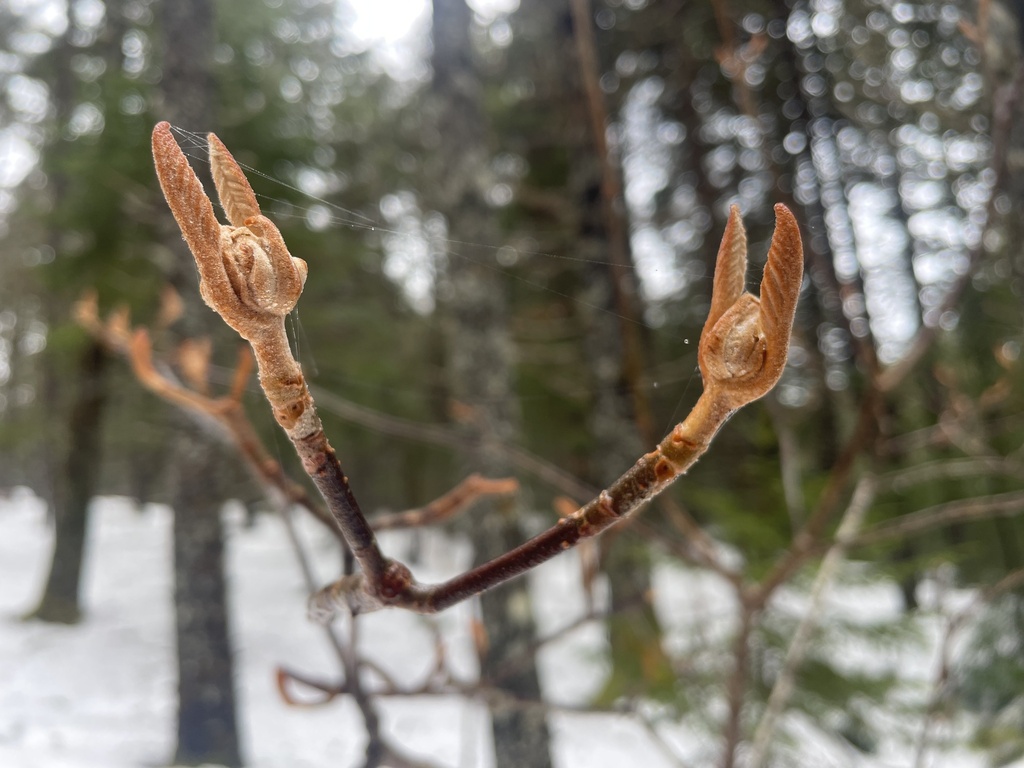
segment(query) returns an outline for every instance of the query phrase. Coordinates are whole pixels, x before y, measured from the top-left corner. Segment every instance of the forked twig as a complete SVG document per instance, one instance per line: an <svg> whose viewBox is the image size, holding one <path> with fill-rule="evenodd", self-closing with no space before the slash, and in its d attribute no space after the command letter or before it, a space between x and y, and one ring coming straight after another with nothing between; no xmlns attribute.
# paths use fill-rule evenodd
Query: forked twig
<svg viewBox="0 0 1024 768"><path fill-rule="evenodd" d="M292 518L290 504L297 503L329 526L333 533L340 535L332 519L306 491L287 476L280 464L269 455L245 414L242 400L252 368L252 357L247 349L241 349L227 396L213 398L208 393L208 369L211 347L207 340L193 341L178 348L177 361L192 389L186 387L154 362L148 334L144 329L133 330L126 310L117 311L105 322L100 320L96 292L86 293L74 306L73 313L78 323L105 346L127 357L139 382L155 394L182 409L212 420L232 439L249 468L265 488L277 507L300 568L308 593L313 594L318 586L307 554L296 532ZM399 768L434 768L433 764L417 760L401 753L381 736L378 713L362 679L361 669L372 665L356 654L355 623L347 642L338 635L336 626L327 625L322 628L344 670L346 682L344 693L352 697L363 716L369 739L366 753L380 759L368 760L367 765L387 765ZM375 518L373 524L390 529L414 527L437 523L455 516L483 496L515 493L519 484L514 478L488 479L474 473L447 493L425 507ZM283 699L289 704L311 706L328 702L333 696L317 701L299 702L288 694L282 672L278 674L278 685ZM177 294L165 292L162 314Z"/></svg>
<svg viewBox="0 0 1024 768"><path fill-rule="evenodd" d="M295 306L307 274L305 262L291 257L277 228L261 213L244 174L219 139L209 136L212 173L231 225L220 225L197 177L164 121L153 132L154 159L163 192L198 264L203 299L253 347L263 388L277 420L295 446L305 468L320 491L362 570L322 590L310 604L315 617L329 620L340 606L357 613L398 605L424 614L441 610L522 573L629 516L687 470L705 452L718 430L736 410L764 395L776 384L784 368L803 271L803 254L798 224L786 206L775 206L777 225L768 256L759 298L742 291L746 264L746 239L737 206L732 208L719 256L713 288L712 309L701 336L698 359L706 388L691 413L655 448L591 502L521 546L444 583L432 586L417 584L406 566L382 555L373 531L358 505L334 451L327 440L299 366L290 353L283 318Z"/></svg>

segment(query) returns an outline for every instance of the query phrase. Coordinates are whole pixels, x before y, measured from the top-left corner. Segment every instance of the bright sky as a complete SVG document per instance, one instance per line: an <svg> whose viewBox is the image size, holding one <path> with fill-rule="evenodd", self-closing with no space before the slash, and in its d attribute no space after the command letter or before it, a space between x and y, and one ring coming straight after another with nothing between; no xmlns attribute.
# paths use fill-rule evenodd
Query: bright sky
<svg viewBox="0 0 1024 768"><path fill-rule="evenodd" d="M425 42L429 32L431 0L346 0L357 16L351 27L352 32L374 48L378 57L392 77L400 79L414 78L422 75L421 63L426 54ZM469 5L477 15L485 21L492 20L499 15L512 13L518 8L519 0L468 0Z"/></svg>
<svg viewBox="0 0 1024 768"><path fill-rule="evenodd" d="M348 0L357 16L352 28L353 33L366 40L391 45L404 41L421 23L425 22L430 0Z"/></svg>
<svg viewBox="0 0 1024 768"><path fill-rule="evenodd" d="M395 42L405 37L414 27L416 23L425 19L431 0L347 0L358 16L353 31L363 37L390 42ZM511 13L519 6L519 0L468 0L468 4L477 13L486 19L501 13Z"/></svg>

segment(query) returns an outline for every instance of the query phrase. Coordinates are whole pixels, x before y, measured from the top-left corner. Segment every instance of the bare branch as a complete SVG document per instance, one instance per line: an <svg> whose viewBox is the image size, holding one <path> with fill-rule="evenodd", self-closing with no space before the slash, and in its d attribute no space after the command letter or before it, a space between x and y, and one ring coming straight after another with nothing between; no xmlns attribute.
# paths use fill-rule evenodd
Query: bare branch
<svg viewBox="0 0 1024 768"><path fill-rule="evenodd" d="M946 459L928 462L886 473L879 478L880 485L898 491L928 483L956 478L972 478L987 474L1024 478L1024 463L1017 459L998 456L981 456L956 459Z"/></svg>
<svg viewBox="0 0 1024 768"><path fill-rule="evenodd" d="M260 382L278 422L288 435L361 568L361 573L346 577L318 593L311 602L311 614L320 619L331 619L339 606L357 613L395 605L426 613L441 610L518 575L627 518L687 470L705 452L719 429L736 410L764 395L777 383L786 359L795 308L802 280L803 258L799 229L789 209L776 205L777 227L769 253L760 298L744 293L703 331L697 355L706 387L692 412L656 447L595 499L520 547L435 587L417 584L406 565L384 557L323 430L300 368L290 353L282 318L294 307L306 276L306 263L291 257L276 227L262 215L250 216L242 227L222 227L218 244L193 232L197 224L188 214L198 183L165 122L154 129L153 145L162 187L189 242L206 285L203 298L252 345L260 372ZM223 170L222 186L238 184L231 156L219 141L213 145L211 162ZM725 296L734 291L736 278L732 270L715 279L714 293ZM204 232L211 228L212 207L208 200L194 210ZM227 209L248 205L246 194L231 189ZM741 249L733 247L730 258L735 261Z"/></svg>
<svg viewBox="0 0 1024 768"><path fill-rule="evenodd" d="M1013 517L1024 514L1024 490L958 500L940 504L905 515L875 526L851 540L849 544L857 547L868 546L890 539L908 536L946 525L991 517Z"/></svg>
<svg viewBox="0 0 1024 768"><path fill-rule="evenodd" d="M519 488L518 481L513 478L490 479L477 474L472 474L464 479L461 483L425 507L392 514L376 515L370 522L375 531L426 526L445 521L459 514L480 498L492 495L502 496L516 493Z"/></svg>
<svg viewBox="0 0 1024 768"><path fill-rule="evenodd" d="M628 385L638 431L642 439L649 442L657 439L650 404L641 383L643 367L643 344L639 331L643 325L636 299L637 289L635 277L630 269L632 261L620 164L614 148L610 146L607 137L609 122L607 106L600 86L601 68L598 56L590 0L569 0L580 75L595 153L600 162L601 178L600 186L602 214L605 224L610 257L611 285L616 313L625 320L620 324L623 355L623 374Z"/></svg>
<svg viewBox="0 0 1024 768"><path fill-rule="evenodd" d="M750 768L760 768L767 759L771 738L778 720L788 703L795 688L796 676L809 648L813 634L819 623L819 618L824 606L824 597L845 559L850 541L860 528L876 494L876 483L872 475L864 475L859 481L838 528L835 541L823 560L810 592L810 603L790 642L781 671L776 679L763 714L756 728L747 763Z"/></svg>

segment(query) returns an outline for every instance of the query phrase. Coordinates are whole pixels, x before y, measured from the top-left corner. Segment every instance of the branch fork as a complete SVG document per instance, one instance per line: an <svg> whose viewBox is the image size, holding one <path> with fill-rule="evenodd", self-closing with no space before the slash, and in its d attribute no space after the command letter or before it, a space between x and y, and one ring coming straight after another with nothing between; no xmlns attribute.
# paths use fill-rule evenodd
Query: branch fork
<svg viewBox="0 0 1024 768"><path fill-rule="evenodd" d="M153 153L162 190L198 265L203 299L252 346L259 367L260 381L279 424L287 433L360 566L360 572L329 585L311 598L310 613L319 620L329 621L339 609L359 613L394 605L423 613L437 612L524 572L631 515L684 472L705 452L718 430L736 410L766 394L777 383L784 369L803 272L803 256L799 228L791 212L783 204L775 207L776 225L758 298L744 291L747 243L738 208L733 205L718 256L709 315L697 351L705 389L691 413L655 448L588 504L560 520L556 525L511 551L439 585L420 585L405 565L383 556L323 430L299 366L289 351L283 317L295 306L308 273L305 262L290 255L277 228L261 213L254 194L238 164L214 134L209 135L210 161L217 192L231 226L220 224L199 181L164 121L153 129Z"/></svg>

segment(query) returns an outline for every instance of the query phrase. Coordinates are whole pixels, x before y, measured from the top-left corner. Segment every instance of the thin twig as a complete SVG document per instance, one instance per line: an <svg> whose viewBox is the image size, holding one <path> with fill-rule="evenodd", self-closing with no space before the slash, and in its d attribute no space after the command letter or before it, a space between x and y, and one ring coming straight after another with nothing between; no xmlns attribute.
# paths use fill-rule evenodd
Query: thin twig
<svg viewBox="0 0 1024 768"><path fill-rule="evenodd" d="M718 259L709 315L700 339L698 357L705 388L693 410L668 436L598 497L547 531L515 549L440 585L418 585L407 566L384 556L326 436L301 371L290 350L283 319L294 308L307 275L306 263L290 255L278 229L259 210L245 176L224 145L212 133L208 136L214 181L232 226L220 225L199 181L165 122L153 130L153 153L161 188L199 267L202 294L207 303L254 348L262 386L277 421L292 442L307 472L316 484L362 571L323 589L311 603L311 614L328 621L340 606L357 613L394 605L425 613L441 610L522 573L630 516L700 459L721 426L735 411L772 390L785 365L803 271L803 255L799 227L787 207L776 205L776 225L758 298L744 291L746 239L737 207L733 206Z"/></svg>
<svg viewBox="0 0 1024 768"><path fill-rule="evenodd" d="M946 525L993 517L1014 517L1024 514L1024 491L1014 491L1004 493L958 500L936 505L907 514L877 525L850 540L848 546L855 547L868 546L896 538L902 538Z"/></svg>
<svg viewBox="0 0 1024 768"><path fill-rule="evenodd" d="M642 713L638 712L635 718L646 731L652 743L669 763L679 768L683 768L687 765L675 751L658 729L656 724L653 720Z"/></svg>
<svg viewBox="0 0 1024 768"><path fill-rule="evenodd" d="M819 617L824 608L824 597L845 559L850 541L859 530L876 494L876 483L873 475L865 474L860 479L839 525L834 542L823 560L810 592L810 603L790 642L781 671L773 687L764 712L756 728L747 763L750 768L760 768L766 761L772 736L779 718L787 705L795 688L796 676L809 648L813 634L819 623Z"/></svg>
<svg viewBox="0 0 1024 768"><path fill-rule="evenodd" d="M733 661L733 668L726 685L727 717L722 729L723 741L721 764L722 768L733 768L743 731L743 713L748 683L751 649L751 636L761 609L748 601L742 601L740 605L740 620L731 650Z"/></svg>
<svg viewBox="0 0 1024 768"><path fill-rule="evenodd" d="M601 69L598 57L590 0L570 0L574 36L592 138L601 170L601 206L606 228L610 259L611 285L617 314L624 319L620 324L623 356L623 374L629 388L638 433L648 444L657 438L650 405L642 382L644 364L642 340L639 331L642 324L637 308L636 286L631 269L631 257L619 158L607 141L608 114L600 84Z"/></svg>
<svg viewBox="0 0 1024 768"><path fill-rule="evenodd" d="M252 356L243 349L232 377L231 389L227 396L215 399L206 394L210 345L200 342L179 349L179 362L187 367L187 378L195 390L190 390L156 369L147 333L141 329L132 334L127 312L117 312L108 323L99 322L96 293L83 297L75 307L75 314L81 325L110 349L127 355L137 378L145 387L173 405L218 424L233 441L251 472L261 482L281 517L290 544L299 566L308 595L314 594L319 583L292 519L291 504L296 501L322 521L326 519L333 532L338 532L318 504L286 476L279 463L271 459L245 415L241 401L252 366ZM324 625L325 636L338 658L347 679L346 692L351 695L362 715L368 738L364 768L386 765L408 768L431 768L430 764L404 756L382 737L378 712L362 683L361 669L368 665L355 654L356 624L353 616L350 642L344 642L333 625ZM381 517L381 527L395 529L435 523L458 514L483 495L512 493L519 487L514 479L492 480L474 474L447 494L424 508ZM277 680L282 697L287 703L307 706L325 703L333 696L315 702L299 702L290 697L280 672Z"/></svg>
<svg viewBox="0 0 1024 768"><path fill-rule="evenodd" d="M505 496L516 493L519 487L518 481L513 478L490 479L474 473L466 478L445 494L424 507L401 512L376 515L369 521L375 531L420 527L436 524L447 520L459 514L480 498L486 496Z"/></svg>
<svg viewBox="0 0 1024 768"><path fill-rule="evenodd" d="M659 498L659 507L666 516L669 522L684 535L683 547L677 546L676 542L666 539L663 533L646 524L637 524L635 527L638 532L646 535L653 541L674 551L685 560L699 566L707 568L726 579L738 592L743 587L743 573L727 565L719 554L718 544L681 505L675 503L673 499L664 496Z"/></svg>
<svg viewBox="0 0 1024 768"><path fill-rule="evenodd" d="M899 492L918 485L952 479L974 478L984 475L1005 475L1024 479L1024 462L1013 458L998 456L980 456L954 459L942 459L892 471L879 477L880 488Z"/></svg>
<svg viewBox="0 0 1024 768"><path fill-rule="evenodd" d="M770 572L758 585L756 602L763 606L779 586L787 581L808 559L821 552L825 529L843 496L858 459L874 440L878 432L879 424L876 412L878 397L875 390L869 390L862 400L855 429L829 474L825 487L814 510L804 525L794 537L791 547L779 558Z"/></svg>

